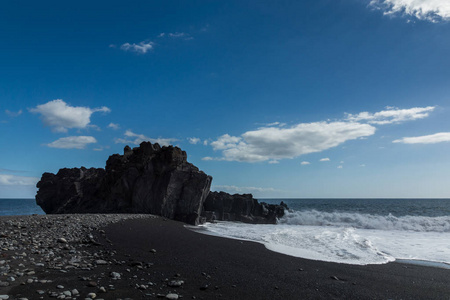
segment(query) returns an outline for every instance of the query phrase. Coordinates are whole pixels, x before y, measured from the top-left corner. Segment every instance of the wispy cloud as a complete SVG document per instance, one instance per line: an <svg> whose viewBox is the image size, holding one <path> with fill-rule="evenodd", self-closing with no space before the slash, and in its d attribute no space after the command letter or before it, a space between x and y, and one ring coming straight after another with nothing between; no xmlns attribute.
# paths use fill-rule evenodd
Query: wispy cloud
<svg viewBox="0 0 450 300"><path fill-rule="evenodd" d="M47 146L52 148L67 149L85 149L85 147L89 144L97 143L97 141L94 137L90 136L70 136L68 137L64 137L57 140L51 143L47 144Z"/></svg>
<svg viewBox="0 0 450 300"><path fill-rule="evenodd" d="M175 39L192 40L193 38L190 34L183 32L165 33L163 32L158 35L159 38L168 37Z"/></svg>
<svg viewBox="0 0 450 300"><path fill-rule="evenodd" d="M88 107L74 107L69 105L60 99L58 99L36 106L38 107L29 109L30 112L40 114L42 120L45 125L51 127L54 132L66 132L72 128L77 128L82 129L88 127L92 113L98 112L109 113L110 109L106 107L96 108L92 109Z"/></svg>
<svg viewBox="0 0 450 300"><path fill-rule="evenodd" d="M393 143L416 144L432 144L444 142L450 142L450 132L440 132L442 133L438 133L430 135L414 137L406 137L399 139L393 141Z"/></svg>
<svg viewBox="0 0 450 300"><path fill-rule="evenodd" d="M416 18L420 20L425 20L433 22L443 21L442 20L446 21L450 20L450 2L447 0L372 0L370 3L371 6L381 10L387 15L397 15L410 16Z"/></svg>
<svg viewBox="0 0 450 300"><path fill-rule="evenodd" d="M302 161L301 164L302 165L310 165L310 162L306 161Z"/></svg>
<svg viewBox="0 0 450 300"><path fill-rule="evenodd" d="M21 109L18 111L17 112L11 111L7 109L6 108L5 112L8 116L13 118L16 117L20 116L23 112Z"/></svg>
<svg viewBox="0 0 450 300"><path fill-rule="evenodd" d="M327 162L331 160L328 158L323 158L318 161L323 162Z"/></svg>
<svg viewBox="0 0 450 300"><path fill-rule="evenodd" d="M154 47L154 43L150 41L143 41L137 44L135 43L129 44L131 43L125 43L120 46L120 49L124 51L128 51L135 52L140 54L144 54L153 49Z"/></svg>
<svg viewBox="0 0 450 300"><path fill-rule="evenodd" d="M120 129L120 125L115 123L111 123L108 125L108 129L109 128L116 130Z"/></svg>
<svg viewBox="0 0 450 300"><path fill-rule="evenodd" d="M366 122L370 124L381 125L389 124L398 123L420 119L428 117L430 112L432 112L435 108L435 106L430 106L426 107L417 107L406 109L401 109L393 107L388 107L384 110L376 113L363 112L356 114L347 114L347 120L357 122Z"/></svg>
<svg viewBox="0 0 450 300"><path fill-rule="evenodd" d="M7 174L0 174L0 185L5 186L35 186L36 184L39 180L39 178L35 177L19 176Z"/></svg>
<svg viewBox="0 0 450 300"><path fill-rule="evenodd" d="M115 139L115 143L128 144L133 144L138 145L144 141L149 141L153 143L157 143L161 145L166 146L173 144L173 142L177 141L177 139L171 138L151 138L146 136L142 134L137 134L131 131L132 130L127 130L124 135L125 135L125 138L117 138Z"/></svg>
<svg viewBox="0 0 450 300"><path fill-rule="evenodd" d="M190 138L188 138L189 143L192 144L197 144L201 142L201 139L200 138L192 137Z"/></svg>

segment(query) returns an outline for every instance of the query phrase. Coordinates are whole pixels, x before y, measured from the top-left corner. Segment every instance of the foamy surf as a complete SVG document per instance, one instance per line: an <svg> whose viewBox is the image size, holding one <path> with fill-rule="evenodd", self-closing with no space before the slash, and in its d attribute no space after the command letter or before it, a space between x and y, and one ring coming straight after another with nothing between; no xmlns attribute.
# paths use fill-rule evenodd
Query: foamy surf
<svg viewBox="0 0 450 300"><path fill-rule="evenodd" d="M366 214L334 212L332 213L313 210L309 211L297 211L289 212L281 219L277 225L258 225L228 222L208 223L203 226L209 233L230 238L247 240L261 243L265 245L267 249L292 256L322 261L361 265L374 264L382 264L397 260L406 260L410 262L428 262L438 264L450 264L450 245L446 242L450 240L450 217L442 217L408 216L396 217L391 215L381 216Z"/></svg>

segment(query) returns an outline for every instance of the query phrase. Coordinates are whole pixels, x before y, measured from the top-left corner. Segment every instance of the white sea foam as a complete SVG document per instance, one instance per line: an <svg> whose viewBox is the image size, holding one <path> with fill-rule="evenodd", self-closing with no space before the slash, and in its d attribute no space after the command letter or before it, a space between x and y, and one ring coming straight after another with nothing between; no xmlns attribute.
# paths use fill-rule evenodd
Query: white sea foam
<svg viewBox="0 0 450 300"><path fill-rule="evenodd" d="M207 223L204 227L210 233L226 237L254 241L264 244L268 249L293 256L316 260L362 265L386 263L397 259L429 261L450 264L450 238L449 221L447 217L411 217L377 216L365 214L349 213L327 213L315 211L289 213L276 225L258 225L227 222L221 222L213 224Z"/></svg>
<svg viewBox="0 0 450 300"><path fill-rule="evenodd" d="M279 224L296 225L331 226L350 226L355 228L364 229L396 230L424 232L450 232L450 216L433 217L419 216L408 216L396 217L390 214L386 216L366 214L339 212L325 212L313 210L301 211L286 212L285 216L279 220Z"/></svg>

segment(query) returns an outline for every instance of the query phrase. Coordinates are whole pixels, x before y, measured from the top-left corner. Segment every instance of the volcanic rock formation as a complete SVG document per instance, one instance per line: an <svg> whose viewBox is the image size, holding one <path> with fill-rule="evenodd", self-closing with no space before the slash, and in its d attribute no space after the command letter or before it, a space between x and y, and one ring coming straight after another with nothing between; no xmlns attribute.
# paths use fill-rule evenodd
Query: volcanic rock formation
<svg viewBox="0 0 450 300"><path fill-rule="evenodd" d="M195 225L208 220L224 220L257 223L273 223L284 214L284 206L272 205L260 203L250 195L230 195L223 192L210 192L212 177L199 170L196 166L188 162L186 153L177 147L170 146L164 147L148 142L142 142L140 146L132 149L126 145L123 155L115 154L109 157L106 163L106 168L84 168L60 169L57 174L49 173L44 173L37 185L39 189L36 196L36 203L48 214L81 213L145 213L158 215Z"/></svg>

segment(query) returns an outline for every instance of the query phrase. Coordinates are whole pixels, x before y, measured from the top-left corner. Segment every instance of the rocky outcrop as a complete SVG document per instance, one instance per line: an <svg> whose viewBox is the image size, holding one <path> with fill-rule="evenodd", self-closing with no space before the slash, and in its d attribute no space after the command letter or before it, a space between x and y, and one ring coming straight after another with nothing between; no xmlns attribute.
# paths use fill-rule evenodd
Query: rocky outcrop
<svg viewBox="0 0 450 300"><path fill-rule="evenodd" d="M123 155L116 154L109 157L105 169L94 168L88 169L84 168L62 169L56 174L44 173L37 185L39 189L36 196L36 202L47 214L76 213L145 213L154 214L192 224L199 224L203 204L209 192L212 178L187 161L187 154L178 147L161 147L157 144L143 142L138 148L125 147Z"/></svg>
<svg viewBox="0 0 450 300"><path fill-rule="evenodd" d="M284 214L285 209L288 209L286 205L282 201L280 205L268 204L263 202L259 203L251 194L237 194L231 195L224 192L210 192L204 203L203 215L206 219L206 221L238 221L247 223L264 224L275 224Z"/></svg>

